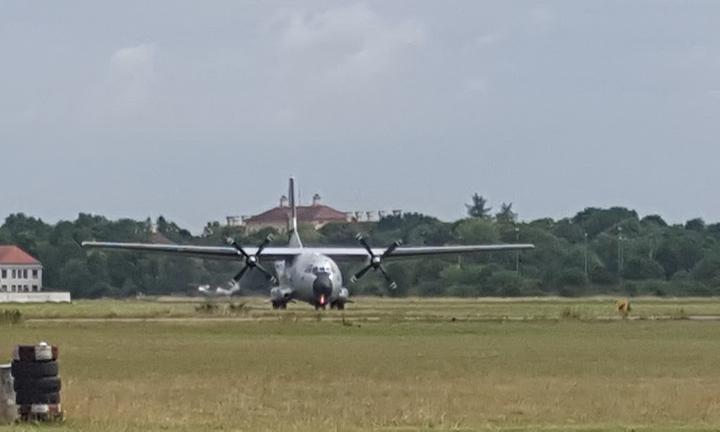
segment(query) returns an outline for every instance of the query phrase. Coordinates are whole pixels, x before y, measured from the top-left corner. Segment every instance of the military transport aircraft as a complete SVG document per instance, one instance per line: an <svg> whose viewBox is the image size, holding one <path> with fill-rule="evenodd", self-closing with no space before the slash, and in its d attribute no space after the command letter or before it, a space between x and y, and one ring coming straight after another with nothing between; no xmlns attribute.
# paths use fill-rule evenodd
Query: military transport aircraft
<svg viewBox="0 0 720 432"><path fill-rule="evenodd" d="M358 234L357 238L362 247L304 247L298 233L294 178L290 178L289 191L290 218L289 223L289 243L287 247L268 247L272 239L268 237L257 247L240 246L233 239L228 239L229 246L205 246L104 242L86 241L81 243L84 248L97 248L161 253L208 259L243 260L244 266L233 278L229 289L218 288L217 295L231 295L239 289L239 282L247 271L258 270L276 285L270 291L270 300L274 309L285 309L288 302L296 300L306 302L318 309L325 309L329 304L331 308L344 309L349 300L349 290L344 286L342 274L335 260L362 260L367 264L350 279L355 282L371 270L380 271L393 290L397 286L381 264L387 260L435 255L460 254L479 252L508 251L517 251L535 248L532 244L510 244L410 247L400 247L400 242L395 242L385 249L371 248L365 239ZM277 278L261 264L261 260L273 261ZM212 293L208 286L201 286L200 291L206 294Z"/></svg>

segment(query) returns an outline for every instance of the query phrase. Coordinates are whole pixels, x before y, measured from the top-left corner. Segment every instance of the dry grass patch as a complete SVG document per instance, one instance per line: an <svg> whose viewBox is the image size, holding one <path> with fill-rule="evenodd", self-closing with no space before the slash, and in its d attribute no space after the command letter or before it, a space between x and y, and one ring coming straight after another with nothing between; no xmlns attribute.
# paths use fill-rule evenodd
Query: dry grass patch
<svg viewBox="0 0 720 432"><path fill-rule="evenodd" d="M61 346L64 405L70 420L58 430L253 430L309 431L324 430L575 430L674 430L681 425L696 430L710 430L720 422L720 374L716 360L720 355L720 323L677 321L586 322L577 320L534 322L364 322L359 326L327 321L217 322L204 320L168 323L78 322L38 322L21 324L0 335L0 354L7 358L13 343L49 340Z"/></svg>

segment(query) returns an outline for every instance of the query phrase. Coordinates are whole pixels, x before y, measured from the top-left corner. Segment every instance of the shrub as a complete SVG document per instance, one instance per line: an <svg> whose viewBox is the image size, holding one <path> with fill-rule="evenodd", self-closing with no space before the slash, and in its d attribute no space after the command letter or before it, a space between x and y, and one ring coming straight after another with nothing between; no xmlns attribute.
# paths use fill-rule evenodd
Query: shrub
<svg viewBox="0 0 720 432"><path fill-rule="evenodd" d="M523 295L524 281L522 277L515 272L511 271L499 271L491 275L487 282L488 287L494 291L497 294L501 296L506 296L510 297Z"/></svg>
<svg viewBox="0 0 720 432"><path fill-rule="evenodd" d="M612 285L617 283L617 279L616 275L611 272L606 268L602 266L595 266L590 269L589 273L589 277L590 281L596 284L603 285Z"/></svg>
<svg viewBox="0 0 720 432"><path fill-rule="evenodd" d="M21 311L17 309L11 309L9 310L2 310L0 313L0 324L7 325L13 325L18 324L22 322L23 318Z"/></svg>
<svg viewBox="0 0 720 432"><path fill-rule="evenodd" d="M196 312L211 314L217 312L219 308L217 304L211 303L204 303L195 307Z"/></svg>

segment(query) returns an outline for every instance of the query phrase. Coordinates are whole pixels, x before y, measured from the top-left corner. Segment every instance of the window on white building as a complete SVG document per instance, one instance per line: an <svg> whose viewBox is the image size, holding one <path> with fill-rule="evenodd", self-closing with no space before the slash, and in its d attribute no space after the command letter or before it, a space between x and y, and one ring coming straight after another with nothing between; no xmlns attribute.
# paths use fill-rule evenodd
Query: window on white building
<svg viewBox="0 0 720 432"><path fill-rule="evenodd" d="M13 279L17 278L17 271L16 269L12 269L12 277Z"/></svg>
<svg viewBox="0 0 720 432"><path fill-rule="evenodd" d="M3 279L7 278L7 271L6 269L2 269L0 273L0 277L4 278Z"/></svg>
<svg viewBox="0 0 720 432"><path fill-rule="evenodd" d="M3 292L7 291L7 285L2 285L2 290Z"/></svg>
<svg viewBox="0 0 720 432"><path fill-rule="evenodd" d="M34 279L37 279L39 273L37 269L33 269L32 271L32 275Z"/></svg>
<svg viewBox="0 0 720 432"><path fill-rule="evenodd" d="M23 271L23 278L27 279L28 277L28 271L29 270L25 269Z"/></svg>
<svg viewBox="0 0 720 432"><path fill-rule="evenodd" d="M38 286L39 285L32 285L32 291L37 291L35 292L39 291Z"/></svg>

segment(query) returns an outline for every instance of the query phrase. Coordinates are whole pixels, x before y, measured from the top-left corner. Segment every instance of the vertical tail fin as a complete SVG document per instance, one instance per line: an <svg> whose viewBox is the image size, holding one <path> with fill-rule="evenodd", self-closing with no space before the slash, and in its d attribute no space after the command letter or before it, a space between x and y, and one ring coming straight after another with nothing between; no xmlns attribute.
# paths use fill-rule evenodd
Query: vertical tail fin
<svg viewBox="0 0 720 432"><path fill-rule="evenodd" d="M289 203L291 211L289 225L289 246L294 247L303 247L302 242L300 238L298 233L297 212L295 192L295 182L293 177L290 177L289 182Z"/></svg>

